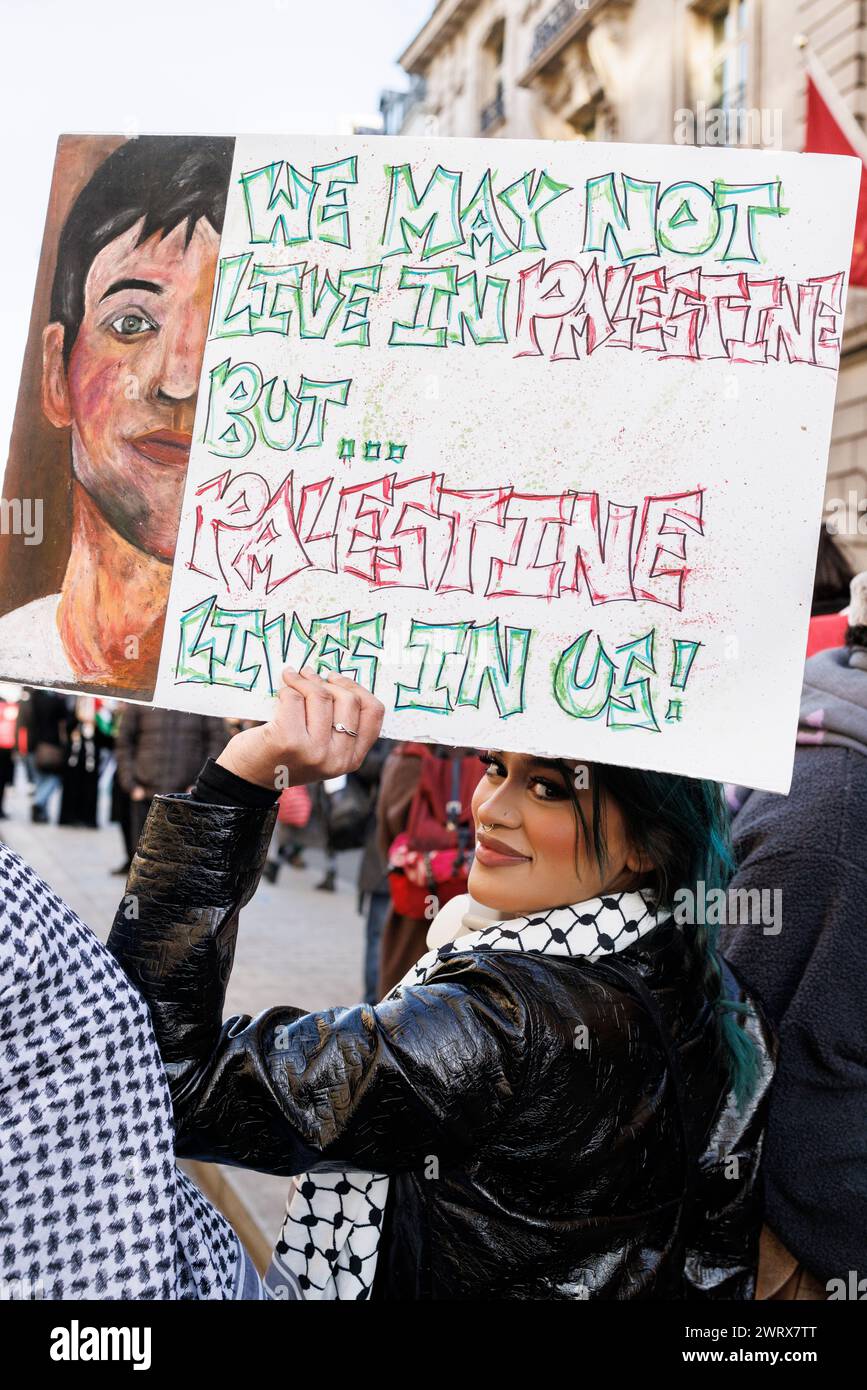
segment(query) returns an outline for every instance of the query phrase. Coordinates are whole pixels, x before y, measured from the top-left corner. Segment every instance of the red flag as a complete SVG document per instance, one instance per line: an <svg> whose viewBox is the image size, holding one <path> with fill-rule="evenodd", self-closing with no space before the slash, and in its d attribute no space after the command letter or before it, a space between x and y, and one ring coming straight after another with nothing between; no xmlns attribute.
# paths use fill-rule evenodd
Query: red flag
<svg viewBox="0 0 867 1390"><path fill-rule="evenodd" d="M863 162L850 273L850 284L867 287L867 137L840 96L828 74L815 57L810 55L806 62L807 91L805 152L854 156Z"/></svg>

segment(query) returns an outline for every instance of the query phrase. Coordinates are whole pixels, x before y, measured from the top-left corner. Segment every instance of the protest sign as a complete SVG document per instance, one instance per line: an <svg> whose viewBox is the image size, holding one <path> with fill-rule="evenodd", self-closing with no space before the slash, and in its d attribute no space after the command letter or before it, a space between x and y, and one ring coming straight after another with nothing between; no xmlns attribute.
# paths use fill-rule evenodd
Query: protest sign
<svg viewBox="0 0 867 1390"><path fill-rule="evenodd" d="M57 593L35 595L22 636L20 585L3 579L20 601L0 622L0 676L123 693L189 711L267 718L282 666L350 672L384 700L388 735L646 766L785 791L789 783L860 168L856 160L752 151L550 142L255 136L226 141L136 140L109 158L142 149L162 176L130 199L124 169L104 180L95 207L125 203L107 235L81 214L64 283L54 293L45 335L42 406L55 427L71 431L74 475L71 556Z"/></svg>

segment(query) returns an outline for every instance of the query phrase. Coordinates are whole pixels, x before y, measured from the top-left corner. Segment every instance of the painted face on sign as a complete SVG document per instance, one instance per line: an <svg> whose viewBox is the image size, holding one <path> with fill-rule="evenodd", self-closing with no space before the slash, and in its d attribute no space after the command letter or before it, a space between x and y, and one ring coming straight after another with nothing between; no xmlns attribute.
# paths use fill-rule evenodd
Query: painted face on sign
<svg viewBox="0 0 867 1390"><path fill-rule="evenodd" d="M161 238L159 232L138 246L141 221L103 248L95 258L86 277L83 318L66 367L63 362L63 326L51 323L46 331L44 345L43 403L46 415L55 425L71 427L74 474L112 528L147 555L169 563L174 553L219 245L219 234L202 217L188 242L186 221Z"/></svg>
<svg viewBox="0 0 867 1390"><path fill-rule="evenodd" d="M487 768L473 795L472 808L477 836L475 856L468 880L468 890L476 902L499 911L521 914L570 904L636 886L643 866L626 833L623 817L613 797L603 792L604 832L608 861L602 868L585 842L564 775L554 761L527 754L490 751L482 756ZM592 790L577 791L589 830L593 829Z"/></svg>

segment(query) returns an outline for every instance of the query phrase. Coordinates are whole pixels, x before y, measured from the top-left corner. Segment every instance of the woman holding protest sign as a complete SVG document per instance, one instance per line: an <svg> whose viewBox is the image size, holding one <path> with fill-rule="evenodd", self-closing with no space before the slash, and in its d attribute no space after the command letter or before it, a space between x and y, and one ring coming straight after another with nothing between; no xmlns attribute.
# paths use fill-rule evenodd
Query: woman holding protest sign
<svg viewBox="0 0 867 1390"><path fill-rule="evenodd" d="M670 907L678 887L722 881L726 872L725 817L719 788L707 781L502 752L488 753L472 803L478 838L468 892L433 919L426 954L381 1004L309 1014L291 1006L221 1022L239 912L258 882L273 821L276 780L304 782L354 770L380 731L382 704L351 680L286 672L274 718L233 738L219 759L206 765L191 796L156 798L127 885L139 907L136 921L119 911L108 945L150 1004L173 1091L178 1155L251 1167L294 1178L284 1226L266 1282L274 1298L404 1299L747 1298L752 1294L759 1221L757 1171L771 1061L767 1030L717 956L707 928L675 926Z"/></svg>

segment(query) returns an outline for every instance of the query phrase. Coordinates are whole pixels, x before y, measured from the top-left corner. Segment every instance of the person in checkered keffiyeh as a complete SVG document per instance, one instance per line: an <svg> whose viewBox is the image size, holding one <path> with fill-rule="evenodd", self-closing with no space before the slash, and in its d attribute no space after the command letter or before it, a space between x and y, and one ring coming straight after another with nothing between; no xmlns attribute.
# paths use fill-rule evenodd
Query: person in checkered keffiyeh
<svg viewBox="0 0 867 1390"><path fill-rule="evenodd" d="M262 1297L261 1284L234 1231L175 1164L171 1101L147 1006L107 950L77 916L12 850L0 843L0 1168L0 1297L84 1300L245 1299Z"/></svg>

